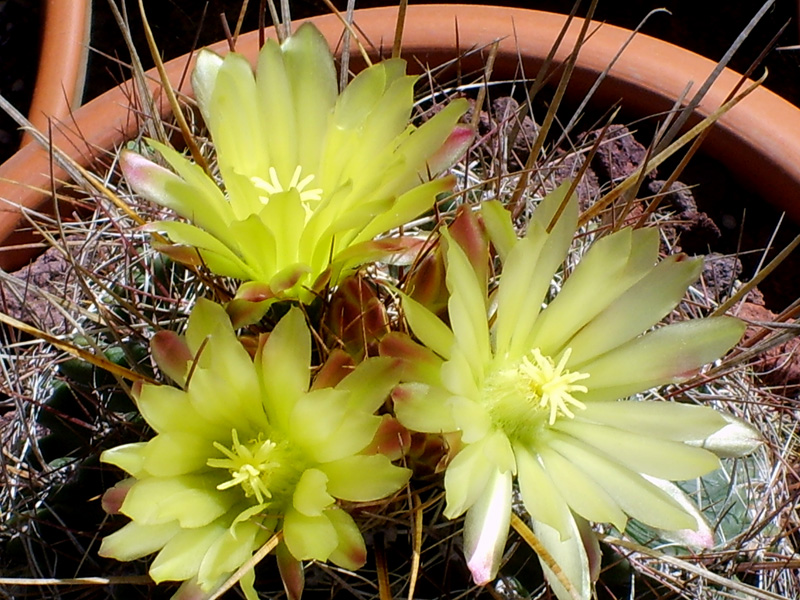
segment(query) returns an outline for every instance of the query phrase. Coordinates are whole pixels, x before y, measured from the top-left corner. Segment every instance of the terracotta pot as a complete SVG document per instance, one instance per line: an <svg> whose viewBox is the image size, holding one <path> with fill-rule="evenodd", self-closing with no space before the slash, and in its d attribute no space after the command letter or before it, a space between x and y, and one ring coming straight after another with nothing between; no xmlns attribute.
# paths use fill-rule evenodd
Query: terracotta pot
<svg viewBox="0 0 800 600"><path fill-rule="evenodd" d="M72 110L80 106L84 88L85 76L88 58L91 12L91 0L46 0L44 8L44 17L38 70L28 118L38 130L46 131L49 119L64 121ZM33 139L27 135L23 138L22 145L30 143Z"/></svg>
<svg viewBox="0 0 800 600"><path fill-rule="evenodd" d="M415 5L408 8L403 45L404 56L409 57L412 69L418 63L433 66L443 64L469 49L484 47L500 39L494 72L496 79L514 77L521 60L527 74L534 74L559 33L566 17L562 15L492 6L436 5ZM800 124L800 110L762 87L733 109L714 128L705 145L706 151L725 165L744 184L759 192L765 199L800 222ZM654 38L638 35L618 60L596 96L597 102L615 102L623 98L625 107L643 116L670 109L689 81L699 85L716 65L712 61ZM97 98L75 112L75 126L62 128L54 137L54 142L82 165L90 165L101 148L114 148L135 135L140 125L128 102L132 87L126 84ZM36 190L49 188L50 161L47 153L31 144L0 167L0 196L19 206L36 209L47 203L47 195ZM598 24L599 29L592 34L580 54L569 93L579 98L608 64L631 34L625 29ZM391 49L397 9L392 7L357 11L357 23L364 36L379 48ZM697 109L699 118L719 106L739 80L739 74L725 70ZM328 15L312 19L334 47L341 38L342 25L334 15ZM0 239L8 238L20 223L17 209L0 204ZM33 248L19 248L0 253L0 266L7 269L21 265L32 255ZM257 32L239 38L237 50L254 59L259 45ZM555 58L563 61L575 41L581 23L574 23ZM167 66L170 79L176 85L185 70L187 58L172 60ZM483 67L484 56L475 52L460 61L464 71ZM224 41L213 48L223 54L228 48ZM182 91L190 94L188 81ZM19 181L15 186L4 179ZM56 177L64 176L56 169Z"/></svg>

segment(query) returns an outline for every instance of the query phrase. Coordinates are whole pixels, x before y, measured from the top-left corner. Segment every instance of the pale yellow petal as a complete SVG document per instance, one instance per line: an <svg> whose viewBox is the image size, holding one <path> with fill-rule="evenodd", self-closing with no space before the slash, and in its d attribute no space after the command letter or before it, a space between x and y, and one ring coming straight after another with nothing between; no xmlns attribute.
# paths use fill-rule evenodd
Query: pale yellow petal
<svg viewBox="0 0 800 600"><path fill-rule="evenodd" d="M566 503L553 482L540 464L537 456L521 445L514 445L518 473L517 478L521 495L526 509L533 520L544 523L558 531L564 540L571 535L572 519Z"/></svg>
<svg viewBox="0 0 800 600"><path fill-rule="evenodd" d="M292 307L274 328L260 354L260 377L264 392L264 407L271 423L282 428L287 428L292 410L301 395L310 388L311 337L301 310Z"/></svg>
<svg viewBox="0 0 800 600"><path fill-rule="evenodd" d="M656 267L619 297L607 308L595 317L566 344L572 349L571 364L577 364L585 362L632 339L656 324L675 307L685 293L689 285L699 277L703 264L702 259L682 259L674 256L661 261Z"/></svg>
<svg viewBox="0 0 800 600"><path fill-rule="evenodd" d="M399 386L394 390L392 396L394 403L395 413L399 421L407 428L414 431L433 433L440 433L457 431L457 427L452 410L452 405L449 401L453 394L439 387L413 383L407 383Z"/></svg>
<svg viewBox="0 0 800 600"><path fill-rule="evenodd" d="M685 480L702 476L719 467L719 459L711 452L682 443L622 430L617 428L565 419L558 420L553 428L594 447L620 464L636 472L671 480Z"/></svg>
<svg viewBox="0 0 800 600"><path fill-rule="evenodd" d="M586 364L573 364L572 368L589 375L587 400L595 401L620 398L660 385L682 381L702 366L718 358L737 343L745 329L744 323L731 317L719 317L684 321L663 327L629 342Z"/></svg>
<svg viewBox="0 0 800 600"><path fill-rule="evenodd" d="M379 454L373 455L356 455L319 465L318 469L328 477L327 488L329 493L339 499L356 502L368 502L382 499L400 490L407 482L411 474L410 470L393 465L386 456Z"/></svg>
<svg viewBox="0 0 800 600"><path fill-rule="evenodd" d="M357 570L366 563L367 555L365 543L360 530L352 518L348 513L337 506L332 506L326 514L336 531L338 542L336 549L330 555L329 560L335 564L350 570Z"/></svg>
<svg viewBox="0 0 800 600"><path fill-rule="evenodd" d="M588 520L603 523L612 523L619 531L624 531L627 521L627 517L616 501L611 497L607 491L593 480L589 474L559 453L553 450L548 444L537 448L543 466L547 474L571 509Z"/></svg>
<svg viewBox="0 0 800 600"><path fill-rule="evenodd" d="M295 509L304 515L313 517L320 516L325 509L336 501L327 491L328 478L326 474L317 469L308 469L304 471L296 485L293 496L292 503Z"/></svg>
<svg viewBox="0 0 800 600"><path fill-rule="evenodd" d="M464 527L464 552L468 568L476 585L485 585L496 577L504 552L509 530L512 500L512 476L510 472L494 471L491 476L483 493L467 511Z"/></svg>
<svg viewBox="0 0 800 600"><path fill-rule="evenodd" d="M548 583L559 600L590 600L593 596L593 583L591 579L590 568L585 546L572 514L565 514L562 520L567 524L569 533L565 536L556 529L542 522L534 521L532 529L537 538L547 551L555 564L555 566L538 557ZM571 590L567 590L555 574L553 568L557 568L560 572L570 582Z"/></svg>
<svg viewBox="0 0 800 600"><path fill-rule="evenodd" d="M129 491L121 507L121 512L142 524L163 524L177 520L183 528L197 528L206 525L225 513L238 497L235 491L218 491L215 486L221 482L220 477L204 475L186 475L177 477L163 478L150 477L136 482Z"/></svg>
<svg viewBox="0 0 800 600"><path fill-rule="evenodd" d="M468 445L458 453L448 466L445 475L446 506L444 514L448 519L453 519L461 515L473 505L484 491L490 478L497 468L487 457L484 451L483 439L481 441Z"/></svg>
<svg viewBox="0 0 800 600"><path fill-rule="evenodd" d="M427 347L446 359L449 359L454 340L453 331L425 307L408 296L402 295L402 307L410 328L416 337Z"/></svg>
<svg viewBox="0 0 800 600"><path fill-rule="evenodd" d="M487 300L483 283L479 281L474 269L461 246L447 234L444 235L447 240L447 261L446 282L451 294L448 304L448 310L455 341L470 367L473 375L478 377L476 383L480 384L485 366L492 359L487 318Z"/></svg>
<svg viewBox="0 0 800 600"><path fill-rule="evenodd" d="M628 228L602 238L593 245L564 283L559 293L541 314L529 339L529 347L537 347L546 355L557 355L573 335L655 267L658 248L658 231L653 229L632 230Z"/></svg>
<svg viewBox="0 0 800 600"><path fill-rule="evenodd" d="M169 523L154 525L145 525L132 521L127 524L117 531L105 537L98 552L99 556L114 558L121 561L129 561L144 557L161 549L181 529L177 521Z"/></svg>
<svg viewBox="0 0 800 600"><path fill-rule="evenodd" d="M337 531L331 522L326 513L318 516L307 516L290 507L285 514L283 530L286 546L294 557L299 560L315 560L326 561L338 546L339 542Z"/></svg>
<svg viewBox="0 0 800 600"><path fill-rule="evenodd" d="M578 441L565 436L555 435L549 441L549 445L573 464L577 465L602 487L625 513L638 520L658 528L672 530L691 528L695 523L693 518L665 493L636 473L604 457Z"/></svg>
<svg viewBox="0 0 800 600"><path fill-rule="evenodd" d="M167 543L154 560L149 569L150 576L157 584L166 581L183 581L196 576L205 555L219 537L226 534L227 529L216 522L202 527L181 530Z"/></svg>
<svg viewBox="0 0 800 600"><path fill-rule="evenodd" d="M677 441L685 441L703 439L724 427L726 422L720 413L708 407L669 402L635 401L613 402L591 402L576 415L576 420L597 423L637 433L646 437Z"/></svg>

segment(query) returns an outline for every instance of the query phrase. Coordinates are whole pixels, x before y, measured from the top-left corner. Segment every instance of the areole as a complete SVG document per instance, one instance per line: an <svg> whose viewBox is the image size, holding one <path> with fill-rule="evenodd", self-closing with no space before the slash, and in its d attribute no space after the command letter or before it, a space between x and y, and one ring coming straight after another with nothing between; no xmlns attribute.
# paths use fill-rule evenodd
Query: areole
<svg viewBox="0 0 800 600"><path fill-rule="evenodd" d="M521 65L527 75L534 75L563 28L565 15L491 6L440 5L417 5L408 7L402 49L412 69L443 64L460 56L463 71L483 68L488 46L498 40L498 50L493 71L495 79L516 77ZM704 142L705 151L726 166L743 183L798 222L800 218L800 110L765 88L759 88L722 118ZM642 116L670 109L691 81L698 87L716 66L714 62L671 44L637 34L615 63L597 92L594 102L612 104L622 99L626 108ZM62 181L65 172L52 166L49 152L30 143L0 167L0 238L8 248L0 250L0 268L11 269L21 266L38 251L14 232L23 221L20 208L42 210L50 201L51 175ZM53 128L53 143L82 166L90 166L104 149L112 149L135 137L141 125L129 101L134 89L129 81L77 109L69 119ZM581 51L568 93L579 98L608 66L632 34L628 30L598 23ZM357 10L355 19L372 55L389 54L394 35L397 7ZM721 105L742 77L729 69L723 71L696 110L698 118L706 115ZM334 48L340 43L344 27L335 14L312 18ZM239 37L236 49L254 61L258 48L258 31ZM581 23L576 21L569 29L555 57L558 62L566 58L578 36ZM187 57L172 60L165 66L171 83L177 87L187 67ZM148 72L150 89L160 88L156 72ZM169 105L162 96L159 109L164 117L169 114ZM225 54L228 42L220 42L211 48ZM352 58L357 68L360 58L354 46ZM180 91L191 96L188 79ZM271 28L266 35L276 35Z"/></svg>

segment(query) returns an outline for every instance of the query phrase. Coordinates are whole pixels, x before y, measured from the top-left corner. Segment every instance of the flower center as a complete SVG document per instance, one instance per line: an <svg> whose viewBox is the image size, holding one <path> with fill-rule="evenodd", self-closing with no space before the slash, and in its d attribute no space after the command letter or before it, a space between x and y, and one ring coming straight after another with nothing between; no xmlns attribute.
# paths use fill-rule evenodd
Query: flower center
<svg viewBox="0 0 800 600"><path fill-rule="evenodd" d="M528 401L539 404L538 406L549 410L549 424L553 425L559 415L574 418L571 406L580 409L586 409L585 404L574 398L572 392L580 392L585 393L589 390L583 385L576 385L575 382L588 378L589 374L566 371L565 366L571 354L571 347L565 351L557 366L550 357L543 355L537 347L530 352L533 361L525 355L517 369L520 380L521 391Z"/></svg>
<svg viewBox="0 0 800 600"><path fill-rule="evenodd" d="M301 179L302 168L298 164L289 183L286 187L281 182L274 166L269 168L270 181L267 181L259 177L251 177L251 180L258 189L266 192L266 195L259 196L263 204L267 204L271 195L287 191L291 189L296 189L304 203L322 200L322 188L305 189L309 186L316 176L310 174Z"/></svg>
<svg viewBox="0 0 800 600"><path fill-rule="evenodd" d="M302 471L285 441L277 443L261 435L244 444L239 441L237 430L232 429L232 446L228 448L217 442L212 443L227 458L212 458L207 461L208 467L227 469L232 478L218 485L218 491L240 486L244 491L247 498L255 496L258 505L265 504L265 500L270 500L277 495L281 496L290 491Z"/></svg>
<svg viewBox="0 0 800 600"><path fill-rule="evenodd" d="M574 418L574 409L585 409L585 404L574 397L574 393L587 393L587 387L576 383L589 377L587 373L571 372L565 368L571 354L571 349L567 349L557 364L551 357L543 355L538 348L533 350L515 365L497 370L487 378L484 389L486 405L496 425L512 438L530 438L538 427L546 421L552 426L559 417Z"/></svg>

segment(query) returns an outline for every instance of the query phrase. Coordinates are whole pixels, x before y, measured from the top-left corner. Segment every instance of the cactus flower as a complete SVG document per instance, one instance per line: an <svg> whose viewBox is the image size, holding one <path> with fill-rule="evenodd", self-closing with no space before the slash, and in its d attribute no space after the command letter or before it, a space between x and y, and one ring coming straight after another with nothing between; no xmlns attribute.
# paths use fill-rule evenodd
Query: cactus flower
<svg viewBox="0 0 800 600"><path fill-rule="evenodd" d="M393 359L377 358L365 360L332 387L310 379L311 338L301 310L293 307L268 336L263 336L254 360L238 340L222 307L201 299L191 314L185 336L161 331L153 341L153 353L162 370L180 386L144 384L136 397L139 410L157 435L148 441L123 445L102 453L102 461L118 466L131 476L125 485L111 489L105 503L132 520L102 541L100 554L122 560L133 560L157 552L148 572L156 582L171 580L209 593L252 557L253 553L280 529L292 560L327 560L354 570L366 561L365 543L353 519L337 501L373 502L395 493L407 482L409 470L395 466L382 454L367 452L384 419L374 414L397 381ZM240 582L249 598L254 597L252 573Z"/></svg>
<svg viewBox="0 0 800 600"><path fill-rule="evenodd" d="M206 49L199 53L192 80L199 106L214 142L219 178L211 177L176 151L152 140L148 142L173 169L162 168L130 150L123 152L120 165L134 191L172 210L189 222L155 222L149 228L166 234L177 246L161 248L183 261L193 260L220 275L243 279L237 300L268 303L279 297L309 302L328 284L334 285L357 266L398 250L397 241L374 239L431 209L438 194L453 189L453 176L438 177L462 155L472 139L472 130L457 123L468 107L466 100L455 100L418 128L410 124L415 77L407 75L405 60L389 59L365 69L339 95L334 59L324 38L312 24L304 24L281 45L269 39L260 52L255 75L246 58L234 52L222 57Z"/></svg>
<svg viewBox="0 0 800 600"><path fill-rule="evenodd" d="M596 550L586 538L587 522L608 523L623 531L629 516L661 530L697 529L697 517L657 483L698 477L718 467L716 454L687 443L706 438L726 425L725 419L711 408L666 402L639 401L626 398L653 387L684 380L731 348L741 337L745 325L730 317L688 320L652 329L679 303L688 286L699 276L703 260L674 256L658 261L658 230L626 228L597 240L551 299L552 280L564 261L576 230L578 213L576 197L567 200L564 185L541 202L524 237L517 240L507 211L495 202L483 206L483 218L490 237L504 265L496 290L488 297L486 283L467 258L465 251L445 233L449 326L412 298L403 296L403 307L411 330L422 346L395 333L383 343L384 353L405 358L404 380L393 394L396 414L402 425L419 432L460 432L462 448L445 469L446 516L453 519L465 513L464 549L475 583L484 584L496 577L508 532L515 479L536 533L574 589L568 591L544 562L543 568L558 598L590 598L594 574L590 561Z"/></svg>

